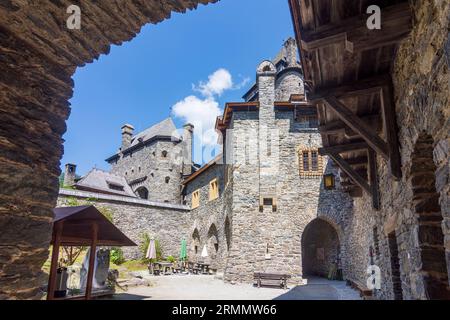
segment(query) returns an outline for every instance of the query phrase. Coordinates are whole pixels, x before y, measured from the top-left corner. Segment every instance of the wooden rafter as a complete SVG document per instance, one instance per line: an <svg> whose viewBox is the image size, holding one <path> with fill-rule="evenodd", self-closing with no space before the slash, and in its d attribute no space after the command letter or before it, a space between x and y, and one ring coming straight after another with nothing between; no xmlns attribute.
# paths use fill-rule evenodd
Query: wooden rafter
<svg viewBox="0 0 450 320"><path fill-rule="evenodd" d="M340 43L344 44L347 51L354 52L359 52L370 49L398 43L410 32L412 26L411 19L412 15L408 3L402 3L384 8L381 13L382 30L369 30L367 27L367 21L368 15L364 14L336 23L332 23L313 30L303 32L301 47L304 51L312 51L324 47Z"/></svg>
<svg viewBox="0 0 450 320"><path fill-rule="evenodd" d="M319 148L319 154L322 155L327 155L331 153L338 153L336 154L347 152L362 150L366 149L369 147L367 143L363 142L357 142L353 143L339 145Z"/></svg>
<svg viewBox="0 0 450 320"><path fill-rule="evenodd" d="M368 152L369 177L370 186L371 190L373 207L378 210L380 209L380 197L378 179L377 167L376 156L375 152L371 149L369 147Z"/></svg>
<svg viewBox="0 0 450 320"><path fill-rule="evenodd" d="M402 175L401 168L401 159L399 149L399 145L397 133L398 129L396 120L396 116L391 85L387 85L382 87L381 94L381 107L383 116L383 120L386 136L388 148L390 169L391 173L395 178L400 179Z"/></svg>
<svg viewBox="0 0 450 320"><path fill-rule="evenodd" d="M377 133L373 132L373 130L363 122L361 121L359 117L350 110L341 102L335 97L328 97L324 99L326 106L330 108L338 115L341 120L364 139L370 147L371 147L383 156L384 158L389 159L387 143L380 138Z"/></svg>
<svg viewBox="0 0 450 320"><path fill-rule="evenodd" d="M369 185L365 179L346 162L339 154L335 153L328 153L328 155L351 179L361 188L369 194L371 194L371 189Z"/></svg>

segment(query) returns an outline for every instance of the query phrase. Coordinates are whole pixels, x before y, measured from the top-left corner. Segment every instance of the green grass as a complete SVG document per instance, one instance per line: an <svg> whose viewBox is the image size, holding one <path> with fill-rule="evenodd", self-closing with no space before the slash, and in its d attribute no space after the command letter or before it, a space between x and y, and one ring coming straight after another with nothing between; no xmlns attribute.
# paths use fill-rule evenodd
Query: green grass
<svg viewBox="0 0 450 320"><path fill-rule="evenodd" d="M118 269L120 270L121 269L125 271L131 272L132 271L139 271L148 270L148 265L139 260L129 260L118 266L117 266L112 263L111 264L111 268Z"/></svg>

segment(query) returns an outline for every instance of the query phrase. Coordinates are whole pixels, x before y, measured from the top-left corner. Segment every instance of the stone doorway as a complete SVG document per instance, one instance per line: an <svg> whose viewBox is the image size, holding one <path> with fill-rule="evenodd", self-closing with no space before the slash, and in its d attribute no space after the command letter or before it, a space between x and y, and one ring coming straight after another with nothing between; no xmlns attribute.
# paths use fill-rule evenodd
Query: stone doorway
<svg viewBox="0 0 450 320"><path fill-rule="evenodd" d="M334 227L329 223L321 219L315 219L306 226L302 235L302 269L303 277L311 276L328 277L330 270L337 270L339 265L340 246L338 234Z"/></svg>
<svg viewBox="0 0 450 320"><path fill-rule="evenodd" d="M400 263L398 251L398 245L396 235L394 231L388 235L388 242L390 255L391 267L391 278L393 290L394 298L396 300L403 300L402 286L401 284Z"/></svg>

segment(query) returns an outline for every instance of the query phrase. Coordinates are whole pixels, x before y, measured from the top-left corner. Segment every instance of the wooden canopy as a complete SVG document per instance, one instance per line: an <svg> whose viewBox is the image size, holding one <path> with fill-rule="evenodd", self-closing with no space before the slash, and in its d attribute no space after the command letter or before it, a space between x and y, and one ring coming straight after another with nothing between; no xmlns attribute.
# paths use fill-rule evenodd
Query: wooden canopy
<svg viewBox="0 0 450 320"><path fill-rule="evenodd" d="M397 179L401 178L400 158L395 114L390 73L398 45L411 31L411 11L407 0L386 0L289 0L295 30L303 67L308 100L317 106L319 125L324 147L319 150L322 155L328 155L341 169L341 183L345 190L355 197L361 196L363 191L373 196L373 207L379 209L379 199L376 160L377 155L387 161L392 176ZM367 21L374 12L366 13L369 5L377 5L381 10L381 30L370 30L367 25Z"/></svg>
<svg viewBox="0 0 450 320"><path fill-rule="evenodd" d="M52 239L51 243L53 246L48 288L47 300L54 300L59 254L59 250L61 246L90 246L91 251L95 253L98 246L136 246L136 244L127 237L99 211L93 206L80 206L76 207L67 207L53 209L55 214ZM91 254L89 258L89 264L85 296L76 298L90 299L92 294L92 284L94 273L95 254Z"/></svg>
<svg viewBox="0 0 450 320"><path fill-rule="evenodd" d="M97 246L136 246L136 244L125 235L99 211L93 206L78 206L76 207L63 207L54 209L55 218L54 220L55 224L63 222L63 228L61 233L60 242L60 246L89 246L92 241L92 226L94 223L98 226L97 241ZM52 240L52 244L54 244L54 237Z"/></svg>

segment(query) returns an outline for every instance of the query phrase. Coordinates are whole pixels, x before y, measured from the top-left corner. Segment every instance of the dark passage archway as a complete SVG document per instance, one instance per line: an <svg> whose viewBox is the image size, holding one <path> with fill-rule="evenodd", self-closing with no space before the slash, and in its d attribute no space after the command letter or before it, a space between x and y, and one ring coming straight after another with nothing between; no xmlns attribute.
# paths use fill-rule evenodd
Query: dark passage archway
<svg viewBox="0 0 450 320"><path fill-rule="evenodd" d="M340 249L339 237L334 227L329 223L321 219L315 219L306 226L302 235L302 264L303 276L316 276L327 277L330 271L333 267L337 267L337 261L339 257Z"/></svg>

